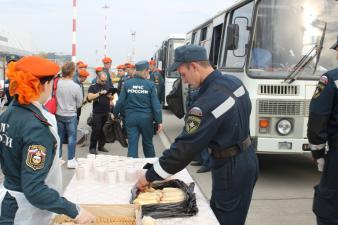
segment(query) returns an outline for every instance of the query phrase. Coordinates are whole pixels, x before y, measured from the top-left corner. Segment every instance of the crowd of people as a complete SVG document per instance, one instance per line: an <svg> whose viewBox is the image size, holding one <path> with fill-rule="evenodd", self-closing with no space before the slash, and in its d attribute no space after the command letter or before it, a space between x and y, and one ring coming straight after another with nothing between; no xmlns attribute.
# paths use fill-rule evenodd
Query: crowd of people
<svg viewBox="0 0 338 225"><path fill-rule="evenodd" d="M84 101L93 102L93 119L89 150L94 155L98 151L107 152L102 128L104 123L109 119L123 118L128 140L128 157L138 157L138 137L142 135L143 150L145 157L156 157L152 140L154 133L162 130L161 96L159 86L162 82L160 76L154 69L152 61L139 61L135 65L127 64L118 66L118 75L113 75L110 71L112 60L107 57L102 60L104 65L96 68L96 76L88 90L87 97L82 84L89 75L83 62L67 62L62 67L59 75L60 67L51 61L35 56L28 56L8 64L9 93L12 98L7 109L0 115L0 161L4 179L0 195L1 209L0 224L48 224L52 213L64 214L74 219L77 224L89 224L95 219L90 212L60 196L62 185L60 161L63 140L68 139L68 168L75 168L76 130ZM148 189L151 182L166 179L182 170L197 157L202 157L201 164L205 161L204 156L207 152L209 158L212 177L212 193L210 205L220 224L244 225L259 172L257 156L250 135L251 100L248 92L241 80L231 75L224 75L209 63L205 48L193 45L185 45L175 49L175 61L168 71L179 71L182 80L194 89L195 93L187 106L184 128L171 145L154 164L146 164L147 172L140 177L135 186L141 191ZM308 137L313 158L323 173L321 181L315 188L313 210L317 217L317 224L337 224L337 181L336 177L338 153L337 134L337 94L338 72L336 68L321 76L310 104L308 128ZM48 99L52 100L54 95L57 101L55 116L45 108ZM338 52L338 40L331 48Z"/></svg>

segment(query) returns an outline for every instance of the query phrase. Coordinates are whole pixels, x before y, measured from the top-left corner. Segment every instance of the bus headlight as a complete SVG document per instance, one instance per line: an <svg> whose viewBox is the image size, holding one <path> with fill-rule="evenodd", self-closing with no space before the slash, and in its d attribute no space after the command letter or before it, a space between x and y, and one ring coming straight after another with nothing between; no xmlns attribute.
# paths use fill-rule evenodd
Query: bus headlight
<svg viewBox="0 0 338 225"><path fill-rule="evenodd" d="M293 127L292 126L292 122L290 120L286 119L282 119L278 121L276 125L276 129L279 134L284 136L290 134L290 131L291 133Z"/></svg>

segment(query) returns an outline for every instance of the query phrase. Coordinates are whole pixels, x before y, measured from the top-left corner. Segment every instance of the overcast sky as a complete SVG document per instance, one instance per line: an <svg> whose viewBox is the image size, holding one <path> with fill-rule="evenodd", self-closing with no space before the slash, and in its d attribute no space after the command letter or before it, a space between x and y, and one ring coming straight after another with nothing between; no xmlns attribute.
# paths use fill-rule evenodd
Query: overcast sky
<svg viewBox="0 0 338 225"><path fill-rule="evenodd" d="M149 59L167 36L172 33L186 33L209 18L233 4L236 0L120 0L77 0L77 59L82 60L93 66L99 65L104 53L104 17L106 12L108 20L108 43L107 54L112 58L115 65L125 62L132 49L131 31L136 31L136 40L135 44L136 50L135 60ZM46 52L59 52L71 54L72 31L72 0L22 0L14 2L10 0L1 0L0 25L3 25L13 32L18 31L28 34L32 37L36 50ZM106 10L101 7L106 4L111 8Z"/></svg>

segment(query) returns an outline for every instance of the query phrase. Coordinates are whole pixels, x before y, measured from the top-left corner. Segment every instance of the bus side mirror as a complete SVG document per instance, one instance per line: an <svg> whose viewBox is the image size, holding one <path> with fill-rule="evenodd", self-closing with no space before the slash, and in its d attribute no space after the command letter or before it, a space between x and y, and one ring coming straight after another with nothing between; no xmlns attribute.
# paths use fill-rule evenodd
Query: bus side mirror
<svg viewBox="0 0 338 225"><path fill-rule="evenodd" d="M227 28L226 46L224 47L228 50L234 50L238 49L239 35L239 25L237 24L229 24Z"/></svg>

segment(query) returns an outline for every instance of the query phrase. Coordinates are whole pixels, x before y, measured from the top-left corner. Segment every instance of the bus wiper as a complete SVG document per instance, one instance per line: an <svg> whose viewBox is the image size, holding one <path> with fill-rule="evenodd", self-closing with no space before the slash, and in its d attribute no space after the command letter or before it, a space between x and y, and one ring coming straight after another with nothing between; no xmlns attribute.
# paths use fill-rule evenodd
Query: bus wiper
<svg viewBox="0 0 338 225"><path fill-rule="evenodd" d="M325 39L326 27L327 23L325 21L325 25L321 37L320 43L313 46L307 54L303 56L301 60L297 63L293 69L284 81L285 82L289 84L293 83L297 78L301 70L302 71L316 56L316 61L317 59L315 66L313 74L314 73L315 73L320 58L320 54L323 47L324 37ZM314 50L316 52L313 54Z"/></svg>
<svg viewBox="0 0 338 225"><path fill-rule="evenodd" d="M327 24L327 22L325 22L325 24L321 38L320 42L319 47L317 50L316 64L315 65L313 73L314 75L317 69L318 64L320 59L321 52L323 48L323 45L325 37L326 30Z"/></svg>

